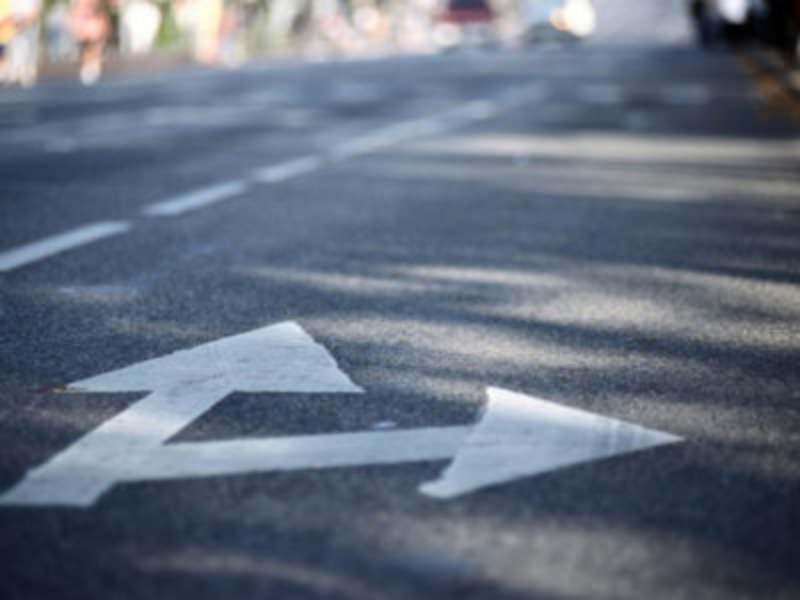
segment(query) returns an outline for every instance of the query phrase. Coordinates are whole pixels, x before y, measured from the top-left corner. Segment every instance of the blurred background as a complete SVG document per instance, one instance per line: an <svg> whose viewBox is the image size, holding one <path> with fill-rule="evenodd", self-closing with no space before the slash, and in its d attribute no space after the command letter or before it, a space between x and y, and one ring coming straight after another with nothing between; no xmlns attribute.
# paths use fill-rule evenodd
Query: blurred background
<svg viewBox="0 0 800 600"><path fill-rule="evenodd" d="M0 0L0 77L5 85L33 86L39 76L79 77L84 84L95 83L105 68L144 70L168 63L191 63L233 68L251 60L289 56L320 60L342 57L438 52L462 48L486 48L582 39L596 30L598 18L591 0ZM664 0L663 5L682 4L700 46L711 49L730 44L763 44L778 49L788 62L799 60L800 0Z"/></svg>

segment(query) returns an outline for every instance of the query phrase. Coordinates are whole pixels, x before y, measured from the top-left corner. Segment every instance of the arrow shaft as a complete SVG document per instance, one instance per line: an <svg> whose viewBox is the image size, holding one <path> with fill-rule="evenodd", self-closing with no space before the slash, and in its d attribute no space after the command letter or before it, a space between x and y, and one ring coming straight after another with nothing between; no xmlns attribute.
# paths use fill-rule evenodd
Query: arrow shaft
<svg viewBox="0 0 800 600"><path fill-rule="evenodd" d="M472 430L472 425L395 431L366 432L214 442L170 444L154 449L143 468L130 479L141 480L218 476L250 472L285 471L391 464L449 459L454 456Z"/></svg>
<svg viewBox="0 0 800 600"><path fill-rule="evenodd" d="M183 429L230 393L231 389L217 385L201 384L169 390L158 390L151 393L89 433L71 448L77 450L83 441L92 446L110 444L114 449L126 447L132 449L161 445Z"/></svg>
<svg viewBox="0 0 800 600"><path fill-rule="evenodd" d="M20 483L0 497L0 504L57 504L85 506L90 504L117 482L136 478L156 450L166 441L226 396L229 389L207 382L171 390L160 390L151 393L93 430L37 468L30 470Z"/></svg>

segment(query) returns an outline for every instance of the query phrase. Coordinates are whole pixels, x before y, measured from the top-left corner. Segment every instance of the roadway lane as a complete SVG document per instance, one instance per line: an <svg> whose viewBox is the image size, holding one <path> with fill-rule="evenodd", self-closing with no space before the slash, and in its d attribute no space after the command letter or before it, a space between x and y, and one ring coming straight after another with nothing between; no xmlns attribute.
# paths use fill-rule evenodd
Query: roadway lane
<svg viewBox="0 0 800 600"><path fill-rule="evenodd" d="M330 355L356 388L324 382L305 338L293 331L255 357L288 381L281 392L235 392L167 434L184 477L165 476L166 453L161 448L141 465L165 480L117 484L86 507L0 506L0 597L11 598L271 597L276 598L791 598L800 595L797 546L800 425L797 363L800 296L797 127L763 102L733 56L702 54L690 47L676 12L645 40L638 33L666 4L653 1L629 16L621 1L607 0L600 35L592 44L217 73L191 71L166 79L110 82L90 91L61 84L0 96L8 122L0 139L0 257L32 242L99 222L125 223L127 230L0 272L0 491L11 490L30 470L134 405L150 387L91 394L65 390L71 382L275 323L294 321ZM486 388L492 385L678 436L681 442L525 477L442 501L418 492L419 485L437 478L475 425L490 422ZM427 428L443 429L457 441L436 441L439 457L390 465L368 464L373 456L427 450L377 443L353 467L187 478L189 472L240 461L235 447L212 444L359 432L388 435ZM236 384L251 355L233 361L221 350L166 370L183 373L179 410L218 390L186 373L220 370ZM149 205L235 181L244 188L174 215L143 214ZM171 428L164 414L132 434L131 456L136 437ZM187 467L179 452L203 447L218 449ZM583 435L570 416L561 416L564 437ZM114 463L110 445L92 469ZM259 181L254 169L283 165ZM508 466L495 461L482 474Z"/></svg>

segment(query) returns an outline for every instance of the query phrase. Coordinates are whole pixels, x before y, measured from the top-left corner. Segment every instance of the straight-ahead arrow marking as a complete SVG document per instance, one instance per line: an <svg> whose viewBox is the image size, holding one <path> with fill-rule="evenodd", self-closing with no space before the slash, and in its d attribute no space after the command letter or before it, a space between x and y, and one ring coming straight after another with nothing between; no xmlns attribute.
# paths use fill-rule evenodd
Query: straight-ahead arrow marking
<svg viewBox="0 0 800 600"><path fill-rule="evenodd" d="M209 442L164 444L168 440L233 390L248 391L359 393L363 391L338 369L332 356L294 323L284 323L221 340L74 383L70 389L95 392L156 390L93 431L43 465L30 471L21 483L0 497L0 504L90 506L115 483L227 475L251 472L287 471L453 459L438 479L420 486L421 493L445 500L491 486L573 465L680 441L676 436L498 388L488 388L488 407L476 425Z"/></svg>

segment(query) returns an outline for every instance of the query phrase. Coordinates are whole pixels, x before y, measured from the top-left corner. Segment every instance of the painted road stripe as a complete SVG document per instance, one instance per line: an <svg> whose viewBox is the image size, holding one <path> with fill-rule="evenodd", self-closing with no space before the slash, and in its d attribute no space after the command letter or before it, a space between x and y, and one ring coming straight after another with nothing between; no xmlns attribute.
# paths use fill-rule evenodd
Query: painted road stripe
<svg viewBox="0 0 800 600"><path fill-rule="evenodd" d="M328 153L327 158L332 161L343 161L381 150L419 137L432 135L463 126L469 123L488 119L497 115L500 109L497 103L486 100L477 100L435 116L416 119L392 125L334 146ZM142 212L146 217L171 217L202 208L245 193L249 187L247 178L208 186L167 200L146 206ZM324 166L325 158L316 155L308 155L254 170L249 181L259 183L277 183L312 172ZM512 105L524 100L534 100L544 92L541 86L533 86L506 103Z"/></svg>
<svg viewBox="0 0 800 600"><path fill-rule="evenodd" d="M311 155L290 160L270 166L254 170L253 173L253 180L262 183L274 183L287 180L313 171L320 168L323 164L323 160L317 156Z"/></svg>
<svg viewBox="0 0 800 600"><path fill-rule="evenodd" d="M477 100L435 116L416 119L392 125L334 146L327 154L327 159L333 161L345 161L420 137L432 135L463 126L469 123L489 119L498 114L500 107L493 101ZM243 194L249 187L248 180L236 180L210 186L161 202L144 207L143 214L152 217L175 216L213 204ZM309 155L253 170L250 181L258 183L275 183L313 172L325 165L325 156ZM509 103L513 104L524 99L535 99L543 90L539 87L533 87Z"/></svg>
<svg viewBox="0 0 800 600"><path fill-rule="evenodd" d="M420 137L438 134L456 128L461 127L468 123L487 119L496 115L500 108L493 102L483 100L471 102L465 105L432 117L416 119L393 125L353 139L333 147L328 155L331 161L343 161L381 150Z"/></svg>
<svg viewBox="0 0 800 600"><path fill-rule="evenodd" d="M127 232L133 227L129 222L118 221L114 222L100 222L91 224L15 248L0 254L0 271L8 271L93 242L105 238Z"/></svg>
<svg viewBox="0 0 800 600"><path fill-rule="evenodd" d="M234 180L209 186L160 202L145 207L142 212L145 216L154 217L167 217L180 215L245 193L250 186L243 180Z"/></svg>
<svg viewBox="0 0 800 600"><path fill-rule="evenodd" d="M343 161L381 150L419 136L437 133L441 130L443 124L441 120L436 118L422 118L390 126L353 139L334 146L330 151L329 156L332 161Z"/></svg>

